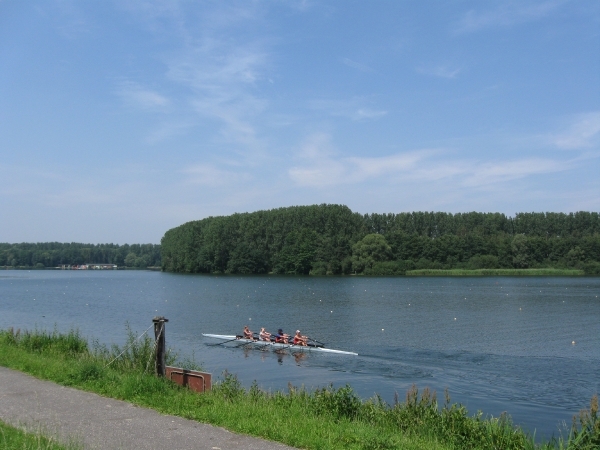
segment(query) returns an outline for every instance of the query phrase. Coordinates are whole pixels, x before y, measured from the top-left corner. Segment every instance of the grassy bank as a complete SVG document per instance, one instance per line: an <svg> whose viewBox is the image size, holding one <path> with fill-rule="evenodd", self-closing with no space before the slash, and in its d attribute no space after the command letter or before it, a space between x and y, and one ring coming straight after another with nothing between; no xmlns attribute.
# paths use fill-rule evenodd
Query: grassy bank
<svg viewBox="0 0 600 450"><path fill-rule="evenodd" d="M12 426L0 421L0 448L4 450L78 450L83 449L83 446L78 444L71 444L63 445L57 442L55 438L48 437L44 435L43 431L31 432Z"/></svg>
<svg viewBox="0 0 600 450"><path fill-rule="evenodd" d="M310 391L290 386L286 392L264 392L255 385L245 390L234 375L225 373L222 380L208 393L200 395L149 374L147 370L152 351L152 343L148 338L135 342L132 332L123 355L107 366L123 349L92 345L91 349L76 331L64 334L39 331L20 333L9 330L0 332L0 364L52 381L124 400L162 412L221 426L234 431L261 437L300 448L317 449L466 449L593 449L600 445L600 421L597 416L597 398L593 399L590 409L582 415L574 428L565 432L565 436L547 443L535 444L532 436L513 425L509 417L487 418L480 414L470 415L462 405L452 404L448 395L440 406L434 393L425 389L420 393L415 387L408 392L405 399L389 405L377 397L363 401L348 386L337 389L330 387Z"/></svg>
<svg viewBox="0 0 600 450"><path fill-rule="evenodd" d="M540 269L477 269L473 270L463 269L450 269L446 270L440 269L428 269L412 270L406 271L406 276L580 276L584 275L584 270L568 269L538 268Z"/></svg>

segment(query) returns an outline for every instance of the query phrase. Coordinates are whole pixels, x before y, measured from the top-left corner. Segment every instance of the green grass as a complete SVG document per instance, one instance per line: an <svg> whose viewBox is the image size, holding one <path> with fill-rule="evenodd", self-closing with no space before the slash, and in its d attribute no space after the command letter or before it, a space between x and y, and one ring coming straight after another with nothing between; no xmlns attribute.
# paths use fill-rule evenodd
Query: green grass
<svg viewBox="0 0 600 450"><path fill-rule="evenodd" d="M14 427L5 423L0 420L0 448L4 450L76 450L83 449L82 445L75 443L70 443L66 445L59 443L56 439L49 437L42 431L31 432L31 430L26 431L20 428Z"/></svg>
<svg viewBox="0 0 600 450"><path fill-rule="evenodd" d="M414 388L407 393L405 400L389 405L377 397L365 401L359 398L349 386L339 388L327 387L312 391L290 386L286 392L264 392L255 385L245 390L234 375L226 373L212 391L200 395L148 373L148 360L152 355L152 342L148 337L135 342L135 336L130 330L126 353L111 364L106 364L124 350L116 346L108 348L95 344L89 349L85 340L76 332L64 334L39 331L20 333L9 330L0 332L0 364L39 377L154 409L164 413L221 426L233 431L260 437L307 449L483 449L551 449L590 450L600 446L600 421L597 416L597 396L593 399L590 409L580 415L570 432L566 429L565 436L546 443L535 444L533 437L514 425L507 415L496 418L485 417L480 413L471 416L463 406L451 403L447 394L443 403L439 404L435 394L426 389L421 392Z"/></svg>
<svg viewBox="0 0 600 450"><path fill-rule="evenodd" d="M584 270L568 269L538 268L536 269L475 269L471 270L467 269L423 269L406 271L406 276L580 276L584 275Z"/></svg>

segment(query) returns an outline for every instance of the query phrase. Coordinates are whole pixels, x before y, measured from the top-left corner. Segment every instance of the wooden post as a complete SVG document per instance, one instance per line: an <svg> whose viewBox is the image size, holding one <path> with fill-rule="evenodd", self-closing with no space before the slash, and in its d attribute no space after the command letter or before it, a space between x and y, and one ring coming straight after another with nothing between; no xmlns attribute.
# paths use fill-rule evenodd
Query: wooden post
<svg viewBox="0 0 600 450"><path fill-rule="evenodd" d="M169 320L161 316L158 316L153 319L154 326L155 340L155 372L157 376L164 377L166 368L165 355L166 351L165 340L165 324Z"/></svg>

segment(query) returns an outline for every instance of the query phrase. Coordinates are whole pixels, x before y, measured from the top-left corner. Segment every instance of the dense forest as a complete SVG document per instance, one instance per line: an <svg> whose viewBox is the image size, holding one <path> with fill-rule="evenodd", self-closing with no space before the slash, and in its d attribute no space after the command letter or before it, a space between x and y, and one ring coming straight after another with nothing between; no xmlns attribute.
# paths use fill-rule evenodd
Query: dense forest
<svg viewBox="0 0 600 450"><path fill-rule="evenodd" d="M594 212L560 213L519 213L512 217L497 213L462 213L419 212L392 214L359 214L342 205L299 206L192 221L167 231L161 241L162 270L189 273L264 273L324 275L329 274L352 274L393 275L416 269L559 268L583 269L588 274L600 274L600 215Z"/></svg>
<svg viewBox="0 0 600 450"><path fill-rule="evenodd" d="M136 244L130 245L100 244L64 243L51 242L53 243L24 243L16 244L0 243L0 267L31 268L48 268L63 265L79 265L91 263L104 264L115 264L120 267L126 267L145 268L149 266L160 266L160 246L152 244Z"/></svg>

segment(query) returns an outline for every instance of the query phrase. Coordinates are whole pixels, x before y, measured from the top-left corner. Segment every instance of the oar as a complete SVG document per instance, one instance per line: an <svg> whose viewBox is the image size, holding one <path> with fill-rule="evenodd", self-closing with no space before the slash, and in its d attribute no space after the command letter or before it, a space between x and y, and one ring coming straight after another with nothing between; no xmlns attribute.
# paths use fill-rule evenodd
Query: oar
<svg viewBox="0 0 600 450"><path fill-rule="evenodd" d="M305 336L308 337L306 338L312 341L317 344L318 344L322 347L326 346L325 345L325 344L309 336Z"/></svg>
<svg viewBox="0 0 600 450"><path fill-rule="evenodd" d="M222 342L221 342L214 344L206 344L209 346L223 345L223 344L231 342L238 340L237 336L236 338Z"/></svg>

